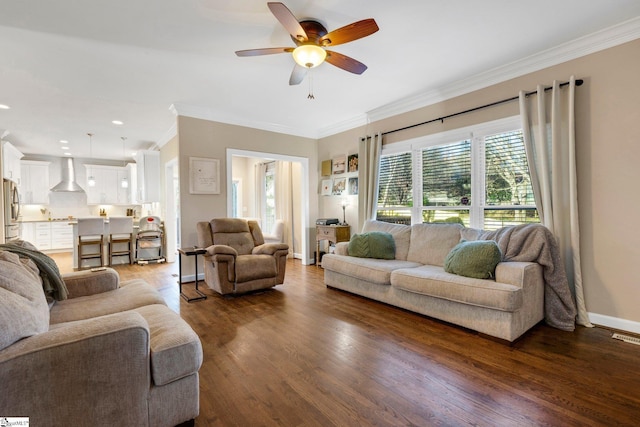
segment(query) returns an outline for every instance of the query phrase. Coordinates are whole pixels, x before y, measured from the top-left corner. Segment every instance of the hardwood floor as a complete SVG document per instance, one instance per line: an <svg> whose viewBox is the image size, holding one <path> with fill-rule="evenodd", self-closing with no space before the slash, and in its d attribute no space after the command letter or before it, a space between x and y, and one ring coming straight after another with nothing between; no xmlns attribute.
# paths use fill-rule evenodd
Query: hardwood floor
<svg viewBox="0 0 640 427"><path fill-rule="evenodd" d="M512 346L485 338L463 329L324 286L322 270L313 266L302 266L298 260L287 264L286 283L272 290L246 296L226 298L215 294L203 285L208 300L188 303L179 297L176 282L177 264L116 267L123 278L142 277L159 289L169 303L198 333L203 344L204 362L200 372L200 414L195 426L345 426L368 425L393 426L469 425L486 426L637 426L640 421L640 346L611 339L611 330L579 327L574 333L562 332L540 323ZM53 255L63 271L68 270L64 255Z"/></svg>

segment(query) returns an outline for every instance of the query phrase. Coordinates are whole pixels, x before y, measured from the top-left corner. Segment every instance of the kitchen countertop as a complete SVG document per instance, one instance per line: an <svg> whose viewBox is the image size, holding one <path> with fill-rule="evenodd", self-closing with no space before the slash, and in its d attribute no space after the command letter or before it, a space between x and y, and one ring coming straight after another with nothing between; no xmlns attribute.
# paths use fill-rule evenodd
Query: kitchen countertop
<svg viewBox="0 0 640 427"><path fill-rule="evenodd" d="M74 217L70 217L72 218L63 218L41 219L26 219L17 221L20 223L51 222L61 223L62 222L67 222L75 224L76 223L78 218ZM134 224L139 221L139 218L133 218ZM109 221L109 217L102 217L106 220L104 221Z"/></svg>

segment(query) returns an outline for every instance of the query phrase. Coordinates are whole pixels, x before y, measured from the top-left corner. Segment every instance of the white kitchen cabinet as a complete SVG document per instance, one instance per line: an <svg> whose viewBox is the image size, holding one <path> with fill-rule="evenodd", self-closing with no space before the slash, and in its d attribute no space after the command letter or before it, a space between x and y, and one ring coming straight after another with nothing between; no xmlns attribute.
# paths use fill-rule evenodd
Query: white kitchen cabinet
<svg viewBox="0 0 640 427"><path fill-rule="evenodd" d="M49 173L49 168L50 162L38 161L23 161L21 163L21 182L20 189L23 204L38 204L40 205L49 203L49 192L50 188Z"/></svg>
<svg viewBox="0 0 640 427"><path fill-rule="evenodd" d="M117 169L117 203L127 205L131 203L130 192L129 188L130 184L129 170L125 167ZM126 187L123 187L123 182L126 182Z"/></svg>
<svg viewBox="0 0 640 427"><path fill-rule="evenodd" d="M21 224L21 239L35 245L35 234L36 236L35 227L35 223L31 222L24 222L22 223Z"/></svg>
<svg viewBox="0 0 640 427"><path fill-rule="evenodd" d="M20 185L21 175L21 167L20 160L24 155L10 143L6 141L2 141L3 159L2 165L3 177L12 181L19 185Z"/></svg>
<svg viewBox="0 0 640 427"><path fill-rule="evenodd" d="M126 167L129 175L129 188L128 195L130 204L137 204L138 202L137 187L138 189L137 180L137 167L136 163L128 163Z"/></svg>
<svg viewBox="0 0 640 427"><path fill-rule="evenodd" d="M126 177L129 182L129 170L125 167L94 165L85 165L86 169L87 182L85 185L85 189L87 196L87 204L92 205L125 205L130 204L130 199L129 188L122 188L122 179ZM93 177L95 181L95 186L89 186L89 177Z"/></svg>
<svg viewBox="0 0 640 427"><path fill-rule="evenodd" d="M36 222L35 225L35 237L32 243L40 250L47 250L51 249L51 231L50 222Z"/></svg>
<svg viewBox="0 0 640 427"><path fill-rule="evenodd" d="M63 222L53 222L50 224L51 228L51 249L73 249L73 232L72 225L65 221Z"/></svg>
<svg viewBox="0 0 640 427"><path fill-rule="evenodd" d="M73 239L73 227L68 221L43 221L41 222L28 222L22 224L22 239L28 241L36 246L38 250L44 251L49 250L68 250L73 249L74 242Z"/></svg>
<svg viewBox="0 0 640 427"><path fill-rule="evenodd" d="M145 151L138 151L135 156L137 173L137 182L136 203L143 203L160 202L160 152L147 150Z"/></svg>

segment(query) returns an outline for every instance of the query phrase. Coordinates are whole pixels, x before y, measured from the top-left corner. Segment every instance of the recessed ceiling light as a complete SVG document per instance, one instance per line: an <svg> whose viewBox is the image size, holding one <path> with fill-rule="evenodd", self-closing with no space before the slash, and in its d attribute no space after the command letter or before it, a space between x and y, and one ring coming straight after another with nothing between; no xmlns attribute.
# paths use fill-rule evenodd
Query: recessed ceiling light
<svg viewBox="0 0 640 427"><path fill-rule="evenodd" d="M0 109L2 109L7 110L11 108L9 106L4 104L0 104Z"/></svg>
<svg viewBox="0 0 640 427"><path fill-rule="evenodd" d="M67 144L69 142L66 140L60 140L59 142L63 144Z"/></svg>
<svg viewBox="0 0 640 427"><path fill-rule="evenodd" d="M71 156L71 153L69 152L65 152L64 155L69 156Z"/></svg>
<svg viewBox="0 0 640 427"><path fill-rule="evenodd" d="M123 125L124 123L122 121L118 120L114 120L111 122L115 125Z"/></svg>

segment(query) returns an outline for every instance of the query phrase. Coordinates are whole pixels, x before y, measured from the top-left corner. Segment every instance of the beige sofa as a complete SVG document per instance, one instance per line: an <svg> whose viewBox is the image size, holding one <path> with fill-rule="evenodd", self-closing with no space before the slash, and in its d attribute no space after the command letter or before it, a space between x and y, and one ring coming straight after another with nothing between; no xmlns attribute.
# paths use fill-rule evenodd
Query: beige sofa
<svg viewBox="0 0 640 427"><path fill-rule="evenodd" d="M191 422L199 413L199 370L203 357L200 339L187 323L165 305L163 298L153 287L141 280L120 281L117 272L110 268L99 272L84 271L63 275L69 298L52 303L46 300L40 271L33 260L5 250L0 250L0 385L0 415L28 417L33 426L170 426Z"/></svg>
<svg viewBox="0 0 640 427"><path fill-rule="evenodd" d="M412 226L373 221L366 221L362 232L380 231L392 234L396 245L395 260L348 257L348 242L337 243L335 253L323 256L324 281L327 286L347 291L474 330L487 335L512 342L544 318L544 283L542 266L533 262L500 262L495 271L495 280L469 278L445 272L443 267L446 256L460 240L464 227L458 224L417 224Z"/></svg>

